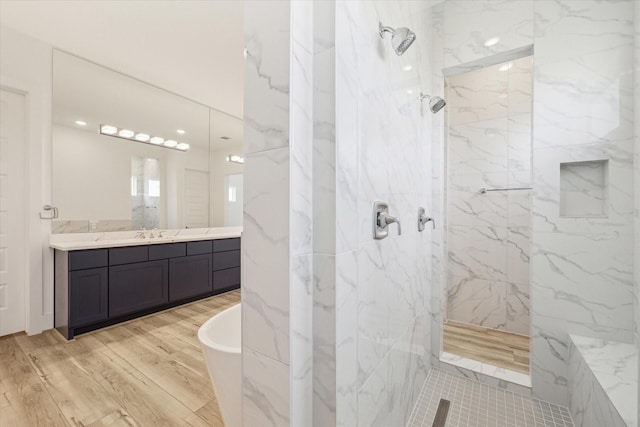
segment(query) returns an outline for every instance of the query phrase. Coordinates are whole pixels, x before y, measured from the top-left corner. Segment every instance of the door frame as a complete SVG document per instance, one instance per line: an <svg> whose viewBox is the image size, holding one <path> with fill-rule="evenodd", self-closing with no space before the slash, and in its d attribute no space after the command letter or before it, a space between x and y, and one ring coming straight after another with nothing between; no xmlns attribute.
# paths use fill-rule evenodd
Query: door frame
<svg viewBox="0 0 640 427"><path fill-rule="evenodd" d="M0 89L20 94L25 96L25 116L26 126L24 154L25 187L26 195L25 206L26 210L25 233L26 242L24 275L26 286L24 294L25 312L25 331L30 335L37 334L53 327L53 251L48 245L51 228L50 220L42 220L39 216L43 205L51 199L52 166L51 161L51 91L43 90L47 82L37 83L14 78L3 74L0 78Z"/></svg>

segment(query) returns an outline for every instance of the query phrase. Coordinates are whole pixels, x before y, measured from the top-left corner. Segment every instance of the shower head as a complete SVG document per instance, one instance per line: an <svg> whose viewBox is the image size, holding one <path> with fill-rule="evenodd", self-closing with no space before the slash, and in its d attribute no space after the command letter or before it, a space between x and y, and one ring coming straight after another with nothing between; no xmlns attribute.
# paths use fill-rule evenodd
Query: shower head
<svg viewBox="0 0 640 427"><path fill-rule="evenodd" d="M390 27L383 26L382 23L379 23L379 34L381 38L384 38L384 34L389 31L392 35L391 43L394 51L397 55L402 55L410 46L416 39L416 35L412 31L407 28L402 28L394 29Z"/></svg>
<svg viewBox="0 0 640 427"><path fill-rule="evenodd" d="M446 101L443 99L439 97L432 97L429 95L424 94L420 93L420 100L429 99L429 109L432 113L436 113L442 109L446 105Z"/></svg>

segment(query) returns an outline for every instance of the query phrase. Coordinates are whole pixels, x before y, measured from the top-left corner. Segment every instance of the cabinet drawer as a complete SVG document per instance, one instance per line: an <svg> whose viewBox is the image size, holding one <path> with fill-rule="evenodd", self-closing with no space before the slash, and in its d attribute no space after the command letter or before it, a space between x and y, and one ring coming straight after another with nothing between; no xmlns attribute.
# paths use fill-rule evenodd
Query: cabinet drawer
<svg viewBox="0 0 640 427"><path fill-rule="evenodd" d="M187 255L194 255L207 254L212 252L212 241L203 241L187 242Z"/></svg>
<svg viewBox="0 0 640 427"><path fill-rule="evenodd" d="M173 258L182 257L186 256L186 243L174 243L172 244L158 244L149 246L149 260L153 260Z"/></svg>
<svg viewBox="0 0 640 427"><path fill-rule="evenodd" d="M241 258L240 250L234 250L225 252L215 253L213 257L213 270L221 270L240 266L240 262Z"/></svg>
<svg viewBox="0 0 640 427"><path fill-rule="evenodd" d="M168 303L168 260L161 260L109 267L109 316L111 317L123 315L162 305Z"/></svg>
<svg viewBox="0 0 640 427"><path fill-rule="evenodd" d="M174 258L169 260L169 300L173 302L212 292L212 281L211 254L204 255L190 256L179 258Z"/></svg>
<svg viewBox="0 0 640 427"><path fill-rule="evenodd" d="M221 290L229 288L236 287L240 285L241 279L240 267L236 267L238 268L234 268L223 270L213 272L213 286L214 290Z"/></svg>
<svg viewBox="0 0 640 427"><path fill-rule="evenodd" d="M109 249L109 265L116 265L127 264L146 261L148 260L148 246L133 246L131 247L126 247Z"/></svg>
<svg viewBox="0 0 640 427"><path fill-rule="evenodd" d="M101 268L87 269L78 271L74 271L69 274L69 327L78 327L108 319L108 267Z"/></svg>
<svg viewBox="0 0 640 427"><path fill-rule="evenodd" d="M239 250L241 246L240 238L232 238L230 239L218 239L213 241L213 252L219 252L226 251Z"/></svg>
<svg viewBox="0 0 640 427"><path fill-rule="evenodd" d="M69 252L69 270L76 270L102 267L106 267L108 264L108 249L95 249L93 250L73 251Z"/></svg>

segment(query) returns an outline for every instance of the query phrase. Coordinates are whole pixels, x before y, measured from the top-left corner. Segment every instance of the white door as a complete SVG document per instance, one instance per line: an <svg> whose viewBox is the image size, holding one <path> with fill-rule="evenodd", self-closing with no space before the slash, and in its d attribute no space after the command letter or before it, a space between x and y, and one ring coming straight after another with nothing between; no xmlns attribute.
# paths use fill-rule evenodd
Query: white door
<svg viewBox="0 0 640 427"><path fill-rule="evenodd" d="M185 225L191 228L205 228L209 226L209 173L197 170L185 169L185 188L184 209Z"/></svg>
<svg viewBox="0 0 640 427"><path fill-rule="evenodd" d="M26 204L25 150L26 140L26 100L24 95L0 89L0 336L25 330L25 284L26 237L25 228Z"/></svg>

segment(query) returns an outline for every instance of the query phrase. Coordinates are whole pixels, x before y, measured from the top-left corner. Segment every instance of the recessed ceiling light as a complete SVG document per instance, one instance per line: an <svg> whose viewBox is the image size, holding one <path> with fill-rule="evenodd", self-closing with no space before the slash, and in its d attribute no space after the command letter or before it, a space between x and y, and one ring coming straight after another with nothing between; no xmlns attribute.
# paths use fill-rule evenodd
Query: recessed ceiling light
<svg viewBox="0 0 640 427"><path fill-rule="evenodd" d="M153 137L151 137L149 142L153 144L163 144L164 142L164 138L155 136Z"/></svg>
<svg viewBox="0 0 640 427"><path fill-rule="evenodd" d="M176 147L177 149L182 150L188 150L190 147L191 146L187 143L178 143Z"/></svg>
<svg viewBox="0 0 640 427"><path fill-rule="evenodd" d="M87 124L87 122L81 120L77 120L76 119L75 124L81 126L86 126Z"/></svg>
<svg viewBox="0 0 640 427"><path fill-rule="evenodd" d="M150 135L142 133L139 133L135 135L135 139L138 141L145 142L149 141L150 137Z"/></svg>
<svg viewBox="0 0 640 427"><path fill-rule="evenodd" d="M484 44L484 46L489 47L496 45L500 40L500 38L498 37L493 37L488 39L487 39Z"/></svg>
<svg viewBox="0 0 640 427"><path fill-rule="evenodd" d="M177 141L173 140L165 140L164 143L164 145L171 148L175 148L178 144Z"/></svg>
<svg viewBox="0 0 640 427"><path fill-rule="evenodd" d="M512 64L510 62L499 67L499 71L508 71L512 66Z"/></svg>
<svg viewBox="0 0 640 427"><path fill-rule="evenodd" d="M126 129L121 129L118 133L119 136L125 138L129 138L133 137L135 133L133 131Z"/></svg>
<svg viewBox="0 0 640 427"><path fill-rule="evenodd" d="M404 71L408 71L412 70L412 65L407 65L402 68Z"/></svg>
<svg viewBox="0 0 640 427"><path fill-rule="evenodd" d="M116 127L108 125L101 125L100 132L103 134L112 135L116 134L118 130Z"/></svg>
<svg viewBox="0 0 640 427"><path fill-rule="evenodd" d="M176 132L179 134L185 134L185 131L182 129L178 129Z"/></svg>

